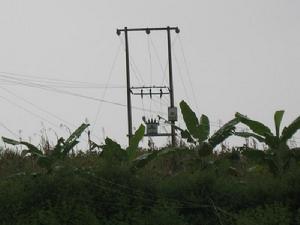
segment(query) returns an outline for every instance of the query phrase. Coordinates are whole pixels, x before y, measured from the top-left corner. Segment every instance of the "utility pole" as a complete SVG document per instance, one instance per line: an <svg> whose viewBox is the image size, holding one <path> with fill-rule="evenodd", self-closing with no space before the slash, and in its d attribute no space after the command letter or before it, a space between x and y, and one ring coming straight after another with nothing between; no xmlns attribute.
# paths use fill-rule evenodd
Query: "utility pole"
<svg viewBox="0 0 300 225"><path fill-rule="evenodd" d="M170 97L170 107L173 108L174 108L174 96L173 79L172 62L172 53L171 48L172 48L171 44L171 40L170 27L167 27L167 33L168 49L168 53L169 71L169 79ZM175 121L171 121L171 135L172 141L171 141L173 148L176 144L175 129L174 124L175 126Z"/></svg>
<svg viewBox="0 0 300 225"><path fill-rule="evenodd" d="M128 134L129 144L132 136L132 114L131 95L141 95L142 98L145 95L150 95L150 99L154 95L158 95L162 96L164 94L170 94L170 105L168 109L168 119L171 125L171 134L158 134L154 135L152 134L147 136L171 136L172 140L172 144L173 148L176 144L175 123L177 119L177 110L174 104L174 91L173 82L172 59L172 54L171 47L172 49L171 36L171 31L173 30L177 33L181 32L178 27L171 27L167 27L155 28L130 28L124 27L124 29L117 29L117 35L121 35L121 32L124 32L125 38L126 67L126 72L127 94L127 105L128 127ZM167 93L161 90L166 87L160 86L144 87L146 86L138 87L130 87L130 65L129 58L130 60L129 53L128 32L136 32L138 31L143 31L149 35L151 31L167 31L168 54L169 74L169 85ZM159 88L160 90L159 92L152 92L151 88L156 89ZM150 88L149 94L143 91ZM133 92L139 88L140 92Z"/></svg>
<svg viewBox="0 0 300 225"><path fill-rule="evenodd" d="M124 28L125 38L125 42L126 60L126 73L127 91L127 105L128 123L128 137L129 145L132 137L132 112L131 97L130 80L130 69L129 54L128 37L128 32L127 27Z"/></svg>

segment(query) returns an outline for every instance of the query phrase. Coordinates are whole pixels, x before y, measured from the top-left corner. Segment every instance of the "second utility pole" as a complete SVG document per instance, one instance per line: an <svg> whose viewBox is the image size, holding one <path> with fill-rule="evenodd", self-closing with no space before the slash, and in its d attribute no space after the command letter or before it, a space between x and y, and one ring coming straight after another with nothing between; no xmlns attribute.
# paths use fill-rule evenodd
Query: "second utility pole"
<svg viewBox="0 0 300 225"><path fill-rule="evenodd" d="M171 44L171 40L170 27L167 27L167 33L168 49L168 53L169 71L169 76L170 100L170 107L173 108L174 108L174 96L173 81L172 64L172 53L171 48L172 48ZM171 121L171 133L172 143L171 141L173 148L176 144L175 129L174 124L175 126L175 121Z"/></svg>

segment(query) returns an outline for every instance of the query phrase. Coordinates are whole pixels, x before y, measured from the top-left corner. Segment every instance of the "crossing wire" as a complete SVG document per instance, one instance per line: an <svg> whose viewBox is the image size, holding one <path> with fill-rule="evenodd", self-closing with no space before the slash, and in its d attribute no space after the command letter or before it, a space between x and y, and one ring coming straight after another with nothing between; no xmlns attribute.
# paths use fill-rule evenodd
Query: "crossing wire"
<svg viewBox="0 0 300 225"><path fill-rule="evenodd" d="M20 99L28 104L41 111L55 118L61 122L63 122L71 126L76 127L73 124L58 116L46 110L45 110L37 105L22 97L12 92L4 87L1 88L1 89L13 96Z"/></svg>
<svg viewBox="0 0 300 225"><path fill-rule="evenodd" d="M62 121L70 126L71 126L74 128L78 127L69 122L50 112L27 100L20 96L19 96L3 87L1 88L6 91L8 93L18 98L32 106L37 109L55 118L61 122ZM57 128L60 128L60 125L58 125L49 120L44 117L39 115L24 107L2 96L0 96L0 98L2 98L8 102L12 105L16 106L16 107L20 108L35 117L37 117ZM18 137L17 135L10 130L9 132L12 134L14 135L12 136ZM3 124L1 125L7 130L9 129ZM98 139L98 137L94 135L92 136ZM84 142L88 143L87 141L83 140Z"/></svg>
<svg viewBox="0 0 300 225"><path fill-rule="evenodd" d="M3 81L9 82L11 80L15 80L22 81L27 82L25 81L33 82L38 84L40 83L45 84L45 83L49 86L55 86L65 88L107 88L105 84L93 83L78 81L73 81L57 79L45 78L46 77L28 75L24 74L8 72L0 72L0 77L2 77ZM114 85L116 86L112 86L109 88L125 88L125 86L120 86Z"/></svg>
<svg viewBox="0 0 300 225"><path fill-rule="evenodd" d="M129 58L129 60L130 68L133 73L132 73L137 80L140 86L141 85L144 83L145 83L139 69L136 64L134 59L132 55L130 53ZM123 47L124 52L126 52L126 48L124 42L124 38L123 41L121 36L119 36L119 38L120 42Z"/></svg>
<svg viewBox="0 0 300 225"><path fill-rule="evenodd" d="M30 110L29 110L22 106L12 101L5 97L1 96L0 97L1 98L3 99L12 105L16 106L16 107L20 108L25 111L29 113L30 114L34 115L34 116L39 118L47 122L53 126L55 127L59 127L56 124L41 116L35 113Z"/></svg>
<svg viewBox="0 0 300 225"><path fill-rule="evenodd" d="M181 52L183 57L183 59L185 66L188 78L191 88L194 101L196 104L197 109L198 113L200 112L197 99L196 98L193 84L191 80L191 77L189 67L187 62L187 58L186 58L182 42L181 37L178 33L178 38Z"/></svg>
<svg viewBox="0 0 300 225"><path fill-rule="evenodd" d="M113 71L115 67L118 57L120 53L121 47L122 46L121 43L119 45L116 53L111 67L108 76L108 78L106 82L105 88L101 96L102 100L103 99L105 98L107 89L112 77ZM99 102L98 105L96 114L91 130L92 133L94 129L99 116L100 116L101 111L103 107L103 102Z"/></svg>
<svg viewBox="0 0 300 225"><path fill-rule="evenodd" d="M175 61L177 66L178 72L177 74L179 75L182 85L184 89L185 94L188 101L190 102L189 94L188 94L184 81L180 66L178 59L175 53L173 53Z"/></svg>
<svg viewBox="0 0 300 225"><path fill-rule="evenodd" d="M64 90L56 88L51 87L46 85L38 85L34 83L30 82L27 82L27 83L15 81L15 83L17 83L24 86L41 89L43 90L50 91L63 94L86 99L98 102L101 102L114 105L123 107L127 107L127 105L122 103L111 101L95 97L85 95L74 92ZM141 107L133 106L132 107L133 109L143 111L143 110ZM159 113L162 113L160 112L156 111Z"/></svg>
<svg viewBox="0 0 300 225"><path fill-rule="evenodd" d="M4 123L0 122L0 125L11 134L16 138L20 137L19 136L5 125Z"/></svg>

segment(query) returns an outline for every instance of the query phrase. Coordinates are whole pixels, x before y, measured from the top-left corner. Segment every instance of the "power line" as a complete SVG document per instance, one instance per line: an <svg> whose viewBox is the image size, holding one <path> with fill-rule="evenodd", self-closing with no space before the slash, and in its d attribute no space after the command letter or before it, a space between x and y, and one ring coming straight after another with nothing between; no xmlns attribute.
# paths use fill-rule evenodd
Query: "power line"
<svg viewBox="0 0 300 225"><path fill-rule="evenodd" d="M5 125L4 123L0 122L0 125L11 134L16 138L20 137L19 136Z"/></svg>
<svg viewBox="0 0 300 225"><path fill-rule="evenodd" d="M54 84L73 85L81 85L92 86L92 87L96 86L105 87L105 84L101 84L93 82L92 83L84 81L75 81L60 79L48 78L46 77L36 76L20 73L4 72L0 72L1 75L2 73L2 76L11 77L12 77L24 80L29 80L39 82L47 82L47 84Z"/></svg>
<svg viewBox="0 0 300 225"><path fill-rule="evenodd" d="M184 50L180 35L178 34L179 43L181 52L184 60L183 59L184 63L187 73L188 79L191 87L193 98L197 108L197 111L200 112L199 109L198 102L195 96L195 93L193 83L192 83L189 69L187 61Z"/></svg>
<svg viewBox="0 0 300 225"><path fill-rule="evenodd" d="M102 99L106 98L105 97L108 85L112 77L113 71L115 67L119 54L120 54L121 46L122 43L119 44L119 45L116 53L111 67L109 73L108 78L105 85L106 88L104 90L101 96ZM96 115L92 126L91 131L92 133L94 129L97 121L102 109L103 103L104 102L99 102L97 109Z"/></svg>
<svg viewBox="0 0 300 225"><path fill-rule="evenodd" d="M56 83L45 81L39 81L31 79L27 79L11 76L0 74L0 79L2 82L3 83L10 84L27 83L25 82L30 83L38 85L44 85L61 88L78 89L108 89L106 88L115 89L124 89L125 87L126 86L116 85L109 86L105 85L89 84L78 85L80 84L70 84Z"/></svg>
<svg viewBox="0 0 300 225"><path fill-rule="evenodd" d="M126 104L124 104L116 102L98 98L90 96L80 94L73 92L68 91L59 89L57 88L50 87L46 85L36 85L38 84L27 82L29 83L20 82L16 82L16 83L29 87L36 88L44 90L68 95L82 98L99 102L101 102L114 105L123 107L127 107ZM143 111L143 109L139 107L135 106L134 106L131 108L138 110ZM158 113L160 113L159 111Z"/></svg>
<svg viewBox="0 0 300 225"><path fill-rule="evenodd" d="M29 104L35 108L55 118L61 122L61 121L65 123L74 127L76 127L73 124L54 114L46 110L45 110L37 105L18 95L3 87L2 86L2 90L3 90L8 93L16 97Z"/></svg>
<svg viewBox="0 0 300 225"><path fill-rule="evenodd" d="M12 101L11 101L5 97L1 96L0 97L1 98L3 99L12 105L16 106L16 107L20 108L25 111L29 113L30 114L34 115L34 116L39 118L43 120L56 127L59 127L56 124L41 116L27 109L22 106L21 106L16 103Z"/></svg>

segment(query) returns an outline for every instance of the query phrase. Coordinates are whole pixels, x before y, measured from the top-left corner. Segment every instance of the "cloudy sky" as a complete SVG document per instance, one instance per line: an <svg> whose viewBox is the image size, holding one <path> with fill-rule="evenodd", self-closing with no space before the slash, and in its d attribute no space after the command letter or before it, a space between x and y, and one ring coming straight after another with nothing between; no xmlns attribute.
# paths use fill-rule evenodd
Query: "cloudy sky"
<svg viewBox="0 0 300 225"><path fill-rule="evenodd" d="M232 118L236 111L246 114L250 117L264 122L273 127L273 114L275 110L282 109L287 110L283 122L288 124L300 114L299 106L300 98L299 91L300 77L300 0L188 0L184 1L178 0L41 0L0 0L0 7L0 135L10 137L22 135L23 139L31 138L37 144L42 129L46 129L49 136L55 138L55 133L66 136L68 132L66 127L73 129L87 119L91 124L93 139L97 142L102 141L104 136L110 136L125 145L127 129L126 107L124 37L116 35L116 28L155 27L178 26L181 31L179 35L172 33L173 47L173 64L176 105L184 98L198 114L203 113L209 116L213 129ZM167 84L167 69L166 34L162 32L154 32L148 36L144 33L130 33L132 85L156 85ZM133 97L133 103L139 110L134 110L134 128L141 124L141 116L154 117L158 111L166 113L168 98L150 100ZM100 103L99 99L121 104ZM300 132L295 140L300 142Z"/></svg>

